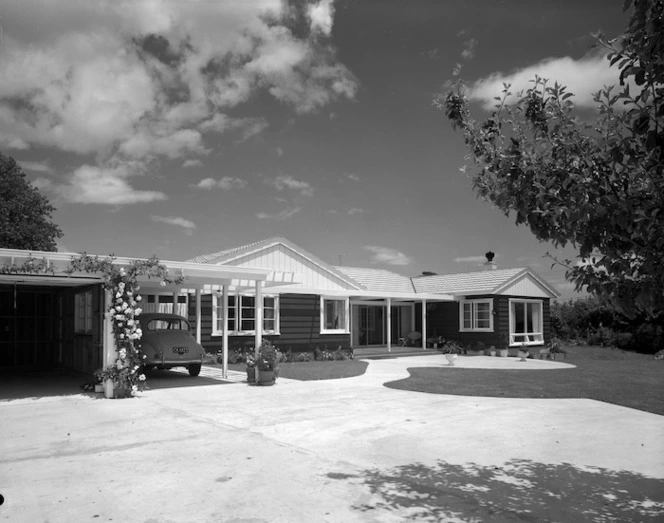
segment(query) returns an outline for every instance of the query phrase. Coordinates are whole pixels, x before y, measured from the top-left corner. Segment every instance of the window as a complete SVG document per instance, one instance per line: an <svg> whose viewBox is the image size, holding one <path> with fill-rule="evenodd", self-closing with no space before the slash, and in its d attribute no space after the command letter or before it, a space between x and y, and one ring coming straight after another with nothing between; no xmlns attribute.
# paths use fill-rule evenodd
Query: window
<svg viewBox="0 0 664 523"><path fill-rule="evenodd" d="M92 333L92 313L93 315L92 299L93 295L92 290L89 290L81 292L75 294L75 333Z"/></svg>
<svg viewBox="0 0 664 523"><path fill-rule="evenodd" d="M460 331L480 331L493 332L493 300L489 299L483 299L481 300L465 300L460 302Z"/></svg>
<svg viewBox="0 0 664 523"><path fill-rule="evenodd" d="M348 298L331 298L321 297L321 333L349 333L348 322L349 315L348 312Z"/></svg>
<svg viewBox="0 0 664 523"><path fill-rule="evenodd" d="M151 312L172 313L187 317L188 315L188 295L179 295L177 298L177 304L174 311L172 292L167 294L151 294L145 295L142 307L144 312Z"/></svg>
<svg viewBox="0 0 664 523"><path fill-rule="evenodd" d="M250 334L255 333L255 297L247 295L240 295L228 294L228 330L229 334ZM263 333L270 334L278 334L279 327L278 320L278 296L263 296ZM222 296L217 295L213 295L213 315L214 335L222 335L224 328Z"/></svg>
<svg viewBox="0 0 664 523"><path fill-rule="evenodd" d="M543 305L542 301L536 300L510 300L510 345L516 345L525 343L530 345L543 343Z"/></svg>
<svg viewBox="0 0 664 523"><path fill-rule="evenodd" d="M147 327L147 331L168 330L180 330L189 331L190 329L189 323L185 320L177 319L155 319L148 322Z"/></svg>

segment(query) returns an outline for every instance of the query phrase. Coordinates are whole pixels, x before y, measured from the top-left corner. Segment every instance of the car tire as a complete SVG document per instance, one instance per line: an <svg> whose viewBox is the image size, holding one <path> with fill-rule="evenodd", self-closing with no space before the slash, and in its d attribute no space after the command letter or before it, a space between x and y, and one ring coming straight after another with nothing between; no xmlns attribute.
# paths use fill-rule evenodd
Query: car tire
<svg viewBox="0 0 664 523"><path fill-rule="evenodd" d="M193 377L195 377L199 375L201 370L201 364L190 364L188 367L189 374Z"/></svg>

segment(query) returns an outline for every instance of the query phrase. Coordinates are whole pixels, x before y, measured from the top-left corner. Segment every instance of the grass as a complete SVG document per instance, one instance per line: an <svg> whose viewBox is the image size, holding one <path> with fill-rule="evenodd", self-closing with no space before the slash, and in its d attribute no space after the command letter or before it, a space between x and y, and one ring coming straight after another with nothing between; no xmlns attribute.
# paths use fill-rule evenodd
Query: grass
<svg viewBox="0 0 664 523"><path fill-rule="evenodd" d="M652 356L601 347L572 346L567 348L567 360L560 360L577 366L576 368L551 370L516 370L445 368L410 368L410 378L389 383L385 386L397 389L439 394L471 396L525 398L588 398L637 409L664 416L664 360L654 360Z"/></svg>
<svg viewBox="0 0 664 523"><path fill-rule="evenodd" d="M321 380L339 379L357 376L364 374L368 365L367 362L356 360L340 360L338 361L318 361L281 363L279 367L279 377L304 381ZM243 364L229 364L229 370L245 371L247 365ZM216 364L211 366L220 367L221 365Z"/></svg>

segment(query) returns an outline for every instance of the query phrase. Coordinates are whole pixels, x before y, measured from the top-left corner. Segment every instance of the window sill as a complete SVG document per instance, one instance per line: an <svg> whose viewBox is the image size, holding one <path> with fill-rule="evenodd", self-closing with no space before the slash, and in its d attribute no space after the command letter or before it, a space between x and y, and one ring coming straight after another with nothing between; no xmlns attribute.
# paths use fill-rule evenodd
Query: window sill
<svg viewBox="0 0 664 523"><path fill-rule="evenodd" d="M255 336L255 331L233 331L228 333L228 336ZM280 332L274 331L263 331L261 335L268 336L275 336L280 335ZM211 335L213 337L223 337L223 331L219 331L217 332L212 332Z"/></svg>
<svg viewBox="0 0 664 523"><path fill-rule="evenodd" d="M321 329L320 334L350 334L350 332L349 330L337 329L335 330L322 330Z"/></svg>
<svg viewBox="0 0 664 523"><path fill-rule="evenodd" d="M490 329L460 329L459 333L460 332L483 332L485 333L494 332L494 329L492 328L488 328Z"/></svg>

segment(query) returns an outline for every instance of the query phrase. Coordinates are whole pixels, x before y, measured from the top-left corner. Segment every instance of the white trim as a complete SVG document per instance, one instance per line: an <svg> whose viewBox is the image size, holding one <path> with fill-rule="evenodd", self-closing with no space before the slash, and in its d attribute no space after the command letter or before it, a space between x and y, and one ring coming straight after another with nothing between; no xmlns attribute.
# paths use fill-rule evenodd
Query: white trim
<svg viewBox="0 0 664 523"><path fill-rule="evenodd" d="M227 297L235 296L235 305L232 307L235 311L235 330L229 330L227 335L234 336L256 336L256 330L240 330L241 322L241 297L255 297L255 294L243 293L232 293L228 292ZM275 315L274 322L275 326L274 330L265 329L261 329L263 335L280 335L280 329L279 294L262 294L262 298L274 298L274 307ZM223 335L223 329L217 329L218 321L219 320L217 310L219 306L218 301L219 298L218 293L212 293L212 329L211 336L215 337ZM228 317L225 323L228 326ZM254 322L258 319L255 316ZM265 318L263 313L263 323ZM226 308L230 310L231 306Z"/></svg>
<svg viewBox="0 0 664 523"><path fill-rule="evenodd" d="M319 297L320 309L320 334L350 334L350 329L349 325L350 317L350 312L349 308L350 300L348 297L336 296L328 296L322 295ZM344 301L344 309L345 323L343 328L335 329L324 329L325 321L325 311L324 306L325 300L340 301Z"/></svg>
<svg viewBox="0 0 664 523"><path fill-rule="evenodd" d="M540 345L544 344L544 338L543 334L544 326L544 316L543 299L527 299L515 298L513 299L509 299L508 309L509 313L509 343L511 347L518 347L524 345ZM513 323L512 308L514 303L522 303L526 304L530 303L539 305L539 330L534 332L522 333L515 333L512 329ZM515 336L528 336L536 339L525 341L514 341ZM524 310L524 315L527 310L527 306Z"/></svg>
<svg viewBox="0 0 664 523"><path fill-rule="evenodd" d="M494 332L494 300L491 298L485 298L481 299L464 299L459 301L459 332ZM477 328L476 304L477 305L483 303L489 303L489 318L490 326L487 328ZM471 304L471 328L466 328L464 324L464 304Z"/></svg>

